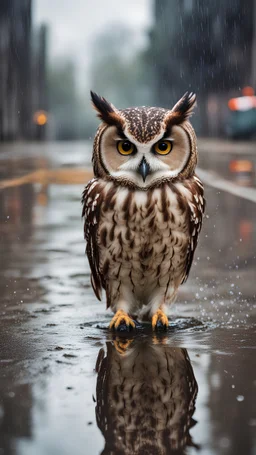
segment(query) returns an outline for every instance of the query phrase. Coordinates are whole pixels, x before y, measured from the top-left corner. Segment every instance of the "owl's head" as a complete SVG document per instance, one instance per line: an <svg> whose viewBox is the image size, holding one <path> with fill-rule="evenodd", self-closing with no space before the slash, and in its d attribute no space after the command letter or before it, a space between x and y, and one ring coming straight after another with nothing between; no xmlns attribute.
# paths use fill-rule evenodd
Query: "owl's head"
<svg viewBox="0 0 256 455"><path fill-rule="evenodd" d="M121 184L144 190L157 186L166 181L188 178L193 175L197 161L197 150L195 133L189 121L190 116L196 101L196 96L192 93L186 93L170 110L162 108L150 107L138 107L119 110L106 100L95 93L91 92L93 106L96 110L103 123L99 126L94 143L93 161L95 176L116 181Z"/></svg>

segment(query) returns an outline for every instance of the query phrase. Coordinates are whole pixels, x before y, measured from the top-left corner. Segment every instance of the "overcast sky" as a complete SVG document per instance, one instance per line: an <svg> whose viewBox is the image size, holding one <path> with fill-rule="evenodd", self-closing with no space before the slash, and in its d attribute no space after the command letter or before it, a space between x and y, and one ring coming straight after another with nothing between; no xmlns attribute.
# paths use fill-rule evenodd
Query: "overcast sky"
<svg viewBox="0 0 256 455"><path fill-rule="evenodd" d="M81 84L85 74L88 72L91 58L91 45L94 37L104 29L115 23L121 22L132 28L138 37L137 42L139 47L145 45L145 39L146 33L152 22L152 16L153 0L34 0L33 15L35 24L45 23L49 25L49 56L51 60L66 55L72 56L78 71L78 79Z"/></svg>

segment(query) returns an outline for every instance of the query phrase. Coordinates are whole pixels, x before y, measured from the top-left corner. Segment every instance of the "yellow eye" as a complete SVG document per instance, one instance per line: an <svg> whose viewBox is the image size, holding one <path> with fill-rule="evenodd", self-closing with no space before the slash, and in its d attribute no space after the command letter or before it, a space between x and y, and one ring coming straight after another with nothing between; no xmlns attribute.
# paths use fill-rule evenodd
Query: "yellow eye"
<svg viewBox="0 0 256 455"><path fill-rule="evenodd" d="M167 155L172 149L172 142L167 140L161 140L155 144L154 147L154 151L159 154L162 155Z"/></svg>
<svg viewBox="0 0 256 455"><path fill-rule="evenodd" d="M117 149L120 154L125 155L129 155L133 153L135 149L135 147L130 141L126 140L120 140L122 141L118 141L117 145Z"/></svg>

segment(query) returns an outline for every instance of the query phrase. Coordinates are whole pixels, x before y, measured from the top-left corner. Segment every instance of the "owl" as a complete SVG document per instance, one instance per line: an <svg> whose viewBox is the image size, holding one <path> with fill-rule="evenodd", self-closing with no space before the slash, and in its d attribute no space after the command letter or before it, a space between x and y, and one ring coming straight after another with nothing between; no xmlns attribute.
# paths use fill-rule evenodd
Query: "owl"
<svg viewBox="0 0 256 455"><path fill-rule="evenodd" d="M96 366L97 377L96 396L96 416L97 424L105 439L105 447L101 455L158 455L183 454L188 446L197 446L193 443L190 433L191 427L196 423L193 417L198 388L191 363L186 349L173 347L165 343L165 338L157 340L155 336L152 341L147 338L128 340L130 344L124 349L124 339L107 342L107 354L101 348Z"/></svg>
<svg viewBox="0 0 256 455"><path fill-rule="evenodd" d="M196 99L195 94L187 93L170 109L151 107L138 107L119 110L105 99L91 91L93 105L102 121L95 136L92 159L95 177L85 187L82 198L86 249L91 271L91 283L97 298L101 300L102 288L106 291L107 307L111 307L115 314L110 324L110 329L124 331L135 328L137 320L150 320L153 329L165 329L169 325L165 308L174 301L180 284L185 283L190 270L201 226L205 203L203 185L195 173L197 158L196 135L189 121Z"/></svg>

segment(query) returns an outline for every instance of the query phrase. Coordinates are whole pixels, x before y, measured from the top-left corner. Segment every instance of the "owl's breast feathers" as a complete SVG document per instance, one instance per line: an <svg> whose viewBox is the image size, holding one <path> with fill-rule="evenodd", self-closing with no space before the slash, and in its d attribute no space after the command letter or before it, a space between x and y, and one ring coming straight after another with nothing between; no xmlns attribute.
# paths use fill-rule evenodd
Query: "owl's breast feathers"
<svg viewBox="0 0 256 455"><path fill-rule="evenodd" d="M163 183L161 186L143 191L124 187L102 179L92 179L86 186L82 196L85 238L87 243L86 250L91 270L91 279L93 288L97 298L101 299L102 287L107 290L108 305L111 297L118 292L123 281L130 280L133 292L136 286L143 290L155 280L155 284L161 286L168 286L172 280L175 289L188 278L201 227L205 205L203 185L198 177L194 176L188 179ZM112 295L108 296L108 281L113 283Z"/></svg>

